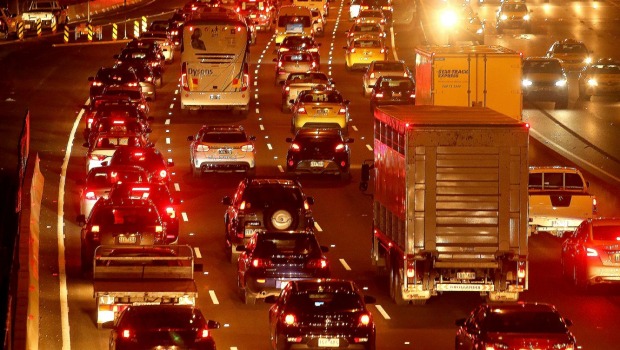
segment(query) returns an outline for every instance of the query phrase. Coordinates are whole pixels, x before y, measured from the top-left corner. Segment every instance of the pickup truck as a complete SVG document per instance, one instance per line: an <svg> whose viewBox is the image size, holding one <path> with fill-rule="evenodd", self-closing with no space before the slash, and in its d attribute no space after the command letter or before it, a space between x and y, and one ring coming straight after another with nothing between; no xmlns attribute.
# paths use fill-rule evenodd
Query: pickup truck
<svg viewBox="0 0 620 350"><path fill-rule="evenodd" d="M93 269L93 291L97 307L97 325L99 329L105 324L115 321L120 312L130 305L159 304L194 305L197 297L197 287L194 281L194 271L202 271L202 264L195 264L192 247L185 245L135 246L101 245L95 251Z"/></svg>
<svg viewBox="0 0 620 350"><path fill-rule="evenodd" d="M578 169L570 167L550 166L552 167L530 167L528 187L529 199L529 224L531 233L547 232L560 236L567 231L573 231L583 220L594 217L597 212L597 204L595 196L589 194L589 184Z"/></svg>
<svg viewBox="0 0 620 350"><path fill-rule="evenodd" d="M37 20L40 20L42 24L42 29L52 29L55 23L57 29L62 29L68 22L67 8L60 5L59 1L49 0L33 0L30 4L28 9L23 13L22 18L24 22L24 29L28 31L36 30L36 24Z"/></svg>

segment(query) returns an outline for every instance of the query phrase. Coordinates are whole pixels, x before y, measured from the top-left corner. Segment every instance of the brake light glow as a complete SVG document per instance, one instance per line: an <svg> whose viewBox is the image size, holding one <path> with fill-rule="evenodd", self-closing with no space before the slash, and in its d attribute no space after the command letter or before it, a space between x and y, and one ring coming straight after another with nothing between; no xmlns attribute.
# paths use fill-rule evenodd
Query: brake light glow
<svg viewBox="0 0 620 350"><path fill-rule="evenodd" d="M170 218L175 218L175 212L174 208L170 207L167 207L166 209L166 213L168 214Z"/></svg>
<svg viewBox="0 0 620 350"><path fill-rule="evenodd" d="M371 73L369 77L370 79L374 79L375 77L375 73L373 73L375 72Z"/></svg>
<svg viewBox="0 0 620 350"><path fill-rule="evenodd" d="M300 150L300 146L296 143L292 143L290 149L293 151L298 151Z"/></svg>
<svg viewBox="0 0 620 350"><path fill-rule="evenodd" d="M596 198L593 198L592 201L592 209L593 213L597 213L598 211L597 201Z"/></svg>
<svg viewBox="0 0 620 350"><path fill-rule="evenodd" d="M290 90L290 86L285 86L284 90L287 92L291 91Z"/></svg>
<svg viewBox="0 0 620 350"><path fill-rule="evenodd" d="M598 256L598 252L593 248L586 247L586 255L590 257L594 257Z"/></svg>
<svg viewBox="0 0 620 350"><path fill-rule="evenodd" d="M241 203L239 208L240 210L244 210L246 205L246 202L245 201L241 201L243 202Z"/></svg>
<svg viewBox="0 0 620 350"><path fill-rule="evenodd" d="M382 53L385 53L386 52L385 48L383 48L379 51Z"/></svg>
<svg viewBox="0 0 620 350"><path fill-rule="evenodd" d="M285 314L283 318L285 324L289 326L295 325L297 323L297 319L295 315L293 314Z"/></svg>
<svg viewBox="0 0 620 350"><path fill-rule="evenodd" d="M297 110L297 114L307 114L305 107L299 107Z"/></svg>
<svg viewBox="0 0 620 350"><path fill-rule="evenodd" d="M99 225L93 225L91 228L91 232L96 233L100 232L100 228Z"/></svg>
<svg viewBox="0 0 620 350"><path fill-rule="evenodd" d="M99 86L103 86L103 83L98 81L93 81L91 85L94 86L98 87Z"/></svg>
<svg viewBox="0 0 620 350"><path fill-rule="evenodd" d="M346 108L343 107L342 106L339 110L338 114L341 115L342 115L346 114Z"/></svg>
<svg viewBox="0 0 620 350"><path fill-rule="evenodd" d="M252 266L256 268L265 268L273 266L271 260L265 259L256 258L252 260Z"/></svg>
<svg viewBox="0 0 620 350"><path fill-rule="evenodd" d="M87 123L87 127L90 128L92 124L94 119L91 117L92 118L88 118Z"/></svg>
<svg viewBox="0 0 620 350"><path fill-rule="evenodd" d="M135 82L132 82L127 84L129 87L137 87L138 85L139 84ZM148 78L147 79L148 81Z"/></svg>
<svg viewBox="0 0 620 350"><path fill-rule="evenodd" d="M350 48L350 53L355 53L356 52L355 48Z"/></svg>
<svg viewBox="0 0 620 350"><path fill-rule="evenodd" d="M283 62L279 61L277 66L280 67L282 67L282 63Z"/></svg>
<svg viewBox="0 0 620 350"><path fill-rule="evenodd" d="M200 338L205 339L205 338L209 338L210 336L210 332L209 330L205 328L200 331Z"/></svg>
<svg viewBox="0 0 620 350"><path fill-rule="evenodd" d="M149 76L149 77L146 78L147 83L148 82L152 82L153 78Z"/></svg>
<svg viewBox="0 0 620 350"><path fill-rule="evenodd" d="M160 233L163 232L163 227L159 225L155 226L155 231L156 233Z"/></svg>
<svg viewBox="0 0 620 350"><path fill-rule="evenodd" d="M132 332L128 329L123 329L121 332L121 337L127 339L131 337L132 336Z"/></svg>
<svg viewBox="0 0 620 350"><path fill-rule="evenodd" d="M197 145L196 147L196 151L201 152L205 152L210 150L208 149L210 149L208 145Z"/></svg>
<svg viewBox="0 0 620 350"><path fill-rule="evenodd" d="M85 195L85 199L90 200L96 200L97 198L94 193L93 191L87 191Z"/></svg>
<svg viewBox="0 0 620 350"><path fill-rule="evenodd" d="M309 210L309 205L307 201L304 201L304 208L305 210Z"/></svg>
<svg viewBox="0 0 620 350"><path fill-rule="evenodd" d="M246 152L250 152L254 151L254 145L252 144L246 144L241 147L241 151Z"/></svg>
<svg viewBox="0 0 620 350"><path fill-rule="evenodd" d="M384 96L385 95L381 92L377 92L375 95L376 98L383 98Z"/></svg>
<svg viewBox="0 0 620 350"><path fill-rule="evenodd" d="M327 268L328 264L327 260L323 259L313 259L308 262L307 267L312 268L324 269Z"/></svg>
<svg viewBox="0 0 620 350"><path fill-rule="evenodd" d="M365 326L369 325L371 321L371 318L369 314L362 314L359 319L359 321L360 325Z"/></svg>
<svg viewBox="0 0 620 350"><path fill-rule="evenodd" d="M413 278L415 276L415 272L414 268L410 267L408 267L406 271L406 274L408 278Z"/></svg>
<svg viewBox="0 0 620 350"><path fill-rule="evenodd" d="M311 65L312 68L316 68L317 66L316 62L314 60Z"/></svg>
<svg viewBox="0 0 620 350"><path fill-rule="evenodd" d="M335 147L336 152L337 151L341 151L345 149L345 145L343 143L341 143L339 144Z"/></svg>

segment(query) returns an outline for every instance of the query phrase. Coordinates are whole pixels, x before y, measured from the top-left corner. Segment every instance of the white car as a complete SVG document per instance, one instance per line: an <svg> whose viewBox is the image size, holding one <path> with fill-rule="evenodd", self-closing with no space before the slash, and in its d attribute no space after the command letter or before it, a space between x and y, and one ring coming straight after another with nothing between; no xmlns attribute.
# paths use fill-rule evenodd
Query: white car
<svg viewBox="0 0 620 350"><path fill-rule="evenodd" d="M373 61L363 76L363 95L368 96L371 92L378 78L382 76L399 76L413 78L410 71L403 61Z"/></svg>
<svg viewBox="0 0 620 350"><path fill-rule="evenodd" d="M87 142L82 145L89 148L86 157L86 173L88 173L91 169L107 165L115 152L118 146L125 145L140 147L147 147L152 146L144 134L132 133L112 133L102 132L93 140L95 140L91 145Z"/></svg>
<svg viewBox="0 0 620 350"><path fill-rule="evenodd" d="M88 218L93 207L100 198L106 199L111 189L116 183L129 182L148 182L149 176L143 168L136 166L108 166L94 168L89 171L80 194L80 214Z"/></svg>
<svg viewBox="0 0 620 350"><path fill-rule="evenodd" d="M325 35L324 28L324 19L321 13L318 9L311 9L312 14L313 28L315 36L322 37Z"/></svg>
<svg viewBox="0 0 620 350"><path fill-rule="evenodd" d="M358 17L360 11L361 5L361 0L351 0L349 8L349 20L353 20Z"/></svg>
<svg viewBox="0 0 620 350"><path fill-rule="evenodd" d="M154 42L158 45L162 52L166 63L171 63L174 59L174 43L170 40L166 34L160 33L145 32L141 34L141 35L139 40L145 42Z"/></svg>
<svg viewBox="0 0 620 350"><path fill-rule="evenodd" d="M208 126L204 125L195 136L188 136L188 141L191 141L190 150L190 160L193 177L200 177L203 172L229 172L236 171L250 173L255 172L255 148L254 144L255 136L247 136L242 126Z"/></svg>

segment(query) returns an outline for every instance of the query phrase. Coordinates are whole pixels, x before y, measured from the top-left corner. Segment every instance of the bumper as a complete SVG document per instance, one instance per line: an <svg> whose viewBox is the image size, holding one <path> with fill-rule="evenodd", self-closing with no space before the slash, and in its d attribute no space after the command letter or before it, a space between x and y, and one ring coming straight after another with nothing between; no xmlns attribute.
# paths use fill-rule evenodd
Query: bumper
<svg viewBox="0 0 620 350"><path fill-rule="evenodd" d="M568 99L568 93L567 89L558 89L543 87L538 88L523 90L523 94L524 98L531 100L540 101L555 101L559 100Z"/></svg>
<svg viewBox="0 0 620 350"><path fill-rule="evenodd" d="M342 173L348 171L349 166L348 161L345 167L340 167L335 161L331 160L301 160L296 162L296 166L286 169L297 174L332 174L337 175Z"/></svg>
<svg viewBox="0 0 620 350"><path fill-rule="evenodd" d="M140 86L142 91L145 96L151 96L155 95L156 91L155 85L153 83L145 82L140 82Z"/></svg>
<svg viewBox="0 0 620 350"><path fill-rule="evenodd" d="M601 284L620 284L620 266L588 266L587 268L588 284L592 285Z"/></svg>
<svg viewBox="0 0 620 350"><path fill-rule="evenodd" d="M284 329L282 333L289 349L321 349L325 348L330 349L374 349L375 339L375 332L362 329L356 331L352 330L344 330L340 329L332 331L323 329L292 330ZM324 342L331 342L328 344L320 344L319 341ZM357 342L354 340L357 338Z"/></svg>
<svg viewBox="0 0 620 350"><path fill-rule="evenodd" d="M193 162L193 166L197 169L199 169L203 172L231 171L246 171L255 167L255 161L254 157L243 157L245 158L227 159L203 158L196 158Z"/></svg>
<svg viewBox="0 0 620 350"><path fill-rule="evenodd" d="M236 92L203 92L195 91L191 92L183 90L181 92L181 105L182 109L221 109L246 108L249 106L250 98L250 88L249 90Z"/></svg>
<svg viewBox="0 0 620 350"><path fill-rule="evenodd" d="M332 118L319 118L305 117L301 118L297 116L294 119L294 126L296 130L301 129L306 123L310 123L314 124L317 123L334 124L338 124L342 130L347 128L347 118L338 118L340 119Z"/></svg>

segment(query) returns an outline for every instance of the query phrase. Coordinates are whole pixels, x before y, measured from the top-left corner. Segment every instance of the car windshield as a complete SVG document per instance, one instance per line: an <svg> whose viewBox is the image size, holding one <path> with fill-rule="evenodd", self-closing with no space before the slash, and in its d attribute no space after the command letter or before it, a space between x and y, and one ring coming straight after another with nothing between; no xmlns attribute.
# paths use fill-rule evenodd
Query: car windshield
<svg viewBox="0 0 620 350"><path fill-rule="evenodd" d="M99 225L105 228L113 229L117 226L119 228L126 225L137 227L144 227L160 225L159 215L154 207L149 206L135 205L137 206L126 207L106 206L92 212L92 218L88 221L94 224Z"/></svg>
<svg viewBox="0 0 620 350"><path fill-rule="evenodd" d="M383 78L379 83L380 88L385 89L409 90L410 90L414 87L413 86L412 82L408 79L387 79Z"/></svg>
<svg viewBox="0 0 620 350"><path fill-rule="evenodd" d="M284 255L311 256L320 254L320 248L317 243L316 239L309 235L305 234L284 233L282 234L270 234L257 240L254 253L256 256L269 257L276 257Z"/></svg>
<svg viewBox="0 0 620 350"><path fill-rule="evenodd" d="M344 103L341 95L337 93L331 92L327 92L325 93L316 93L306 94L303 98L303 102L320 103Z"/></svg>
<svg viewBox="0 0 620 350"><path fill-rule="evenodd" d="M616 65L593 65L588 68L588 73L593 74L620 74L620 66Z"/></svg>
<svg viewBox="0 0 620 350"><path fill-rule="evenodd" d="M560 44L555 47L554 51L557 53L580 53L587 54L588 52L586 48L583 44Z"/></svg>
<svg viewBox="0 0 620 350"><path fill-rule="evenodd" d="M206 132L202 137L201 142L208 143L242 143L248 141L245 133L239 132Z"/></svg>
<svg viewBox="0 0 620 350"><path fill-rule="evenodd" d="M616 242L620 241L620 226L618 225L600 226L596 225L598 226L593 226L592 231L592 240L599 241L616 241Z"/></svg>
<svg viewBox="0 0 620 350"><path fill-rule="evenodd" d="M293 294L290 300L290 304L304 311L312 314L325 312L344 311L350 312L362 309L363 305L358 295L354 293L346 291L340 291L328 292L319 290L313 291L309 291Z"/></svg>
<svg viewBox="0 0 620 350"><path fill-rule="evenodd" d="M251 187L247 188L243 195L243 200L246 201L246 209L257 208L264 208L268 206L278 205L300 207L303 205L303 198L301 192L298 188L277 186L263 186L259 187Z"/></svg>
<svg viewBox="0 0 620 350"><path fill-rule="evenodd" d="M290 25L300 24L303 27L310 27L311 25L311 17L309 16L280 16L278 22L278 26L281 27L286 27Z"/></svg>
<svg viewBox="0 0 620 350"><path fill-rule="evenodd" d="M179 306L168 308L147 308L133 309L122 317L120 327L129 327L140 329L171 329L186 330L199 328L204 323L204 319L198 315L194 315L191 308L180 307Z"/></svg>
<svg viewBox="0 0 620 350"><path fill-rule="evenodd" d="M560 316L557 313L549 311L533 311L529 312L505 310L498 311L489 313L483 322L483 327L487 332L510 333L566 333L566 327Z"/></svg>
<svg viewBox="0 0 620 350"><path fill-rule="evenodd" d="M584 189L584 184L582 179L577 173L544 173L544 185L543 182L543 173L533 173L529 175L529 189L552 189L552 190L565 188L575 190L580 190Z"/></svg>
<svg viewBox="0 0 620 350"><path fill-rule="evenodd" d="M515 3L507 3L503 6L503 10L505 11L516 12L525 12L527 11L527 7L525 4Z"/></svg>
<svg viewBox="0 0 620 350"><path fill-rule="evenodd" d="M144 182L148 180L143 177L141 172L129 170L130 171L125 171L111 170L106 167L98 167L100 168L95 168L89 172L86 181L87 186L111 186L116 183L125 182Z"/></svg>
<svg viewBox="0 0 620 350"><path fill-rule="evenodd" d="M356 40L353 46L356 48L380 48L382 43L378 40Z"/></svg>
<svg viewBox="0 0 620 350"><path fill-rule="evenodd" d="M561 65L559 61L554 60L542 61L533 60L531 61L525 61L523 65L523 74L534 73L561 73L562 71Z"/></svg>

